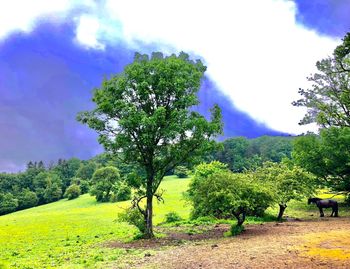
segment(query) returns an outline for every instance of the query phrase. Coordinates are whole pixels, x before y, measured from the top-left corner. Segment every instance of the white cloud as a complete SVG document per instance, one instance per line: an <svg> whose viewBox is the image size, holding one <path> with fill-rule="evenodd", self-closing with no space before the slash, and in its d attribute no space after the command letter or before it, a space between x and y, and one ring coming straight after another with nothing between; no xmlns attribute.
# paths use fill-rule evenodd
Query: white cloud
<svg viewBox="0 0 350 269"><path fill-rule="evenodd" d="M69 12L77 8L85 8L85 10L96 8L96 3L92 0L34 0L28 1L24 0L1 0L0 5L0 39L3 39L13 32L18 31L28 33L32 31L39 19L45 18L53 22L62 22L67 16Z"/></svg>
<svg viewBox="0 0 350 269"><path fill-rule="evenodd" d="M306 29L296 23L295 18L296 7L293 2L270 0L223 1L187 1L183 0L173 1L156 0L146 1L119 1L107 0L106 5L110 19L120 21L122 26L124 39L133 44L137 41L175 46L179 50L192 52L203 57L208 67L207 73L217 84L221 90L229 96L236 107L248 113L255 119L277 130L293 133L299 133L315 127L305 126L301 127L297 124L304 114L305 110L291 106L292 101L298 99L298 88L307 86L306 76L315 71L315 62L331 54L338 41L330 38L320 36L314 32Z"/></svg>
<svg viewBox="0 0 350 269"><path fill-rule="evenodd" d="M106 0L97 6L96 2L59 0L55 1L37 0L35 6L32 1L11 0L11 8L3 9L0 5L0 38L15 30L30 31L38 17L55 12L56 16L61 16L76 7L81 6L89 7L90 11L77 18L76 40L85 46L100 49L108 42L118 42L122 40L128 43L131 48L140 50L139 43L156 44L159 50L168 52L169 47L199 55L204 59L208 69L207 73L223 92L227 94L236 107L246 112L255 119L277 130L293 133L298 133L308 130L309 126L300 127L298 123L305 111L291 106L291 102L299 98L298 87L308 87L306 76L315 71L315 62L330 55L339 41L319 35L297 24L295 20L296 7L293 2L280 0L252 0L238 1L222 0L216 1L206 0L178 1L154 0L132 0L124 1ZM19 15L17 10L24 10Z"/></svg>
<svg viewBox="0 0 350 269"><path fill-rule="evenodd" d="M77 28L76 33L76 38L78 42L90 48L99 49L104 49L105 46L102 44L97 40L100 28L100 24L98 18L94 17L90 15L82 15L78 20Z"/></svg>

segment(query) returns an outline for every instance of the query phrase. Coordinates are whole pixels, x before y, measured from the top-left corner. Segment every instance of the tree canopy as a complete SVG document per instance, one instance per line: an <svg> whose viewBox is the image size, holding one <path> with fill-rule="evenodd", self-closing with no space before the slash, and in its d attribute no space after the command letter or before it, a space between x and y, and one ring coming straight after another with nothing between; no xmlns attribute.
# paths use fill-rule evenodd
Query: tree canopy
<svg viewBox="0 0 350 269"><path fill-rule="evenodd" d="M187 196L193 206L192 217L211 216L218 218L230 218L235 217L237 220L237 225L241 226L245 220L246 214L255 210L256 208L261 207L265 209L274 202L275 196L270 185L265 182L259 181L247 173L233 173L227 169L225 165L219 162L211 162L213 163L199 165L196 170L195 175L190 184Z"/></svg>
<svg viewBox="0 0 350 269"><path fill-rule="evenodd" d="M318 178L320 184L327 186L339 191L350 191L350 128L340 128L332 127L330 128L321 130L320 135L310 134L299 137L294 141L294 147L292 155L295 163L316 175Z"/></svg>
<svg viewBox="0 0 350 269"><path fill-rule="evenodd" d="M197 95L203 75L206 69L200 60L191 61L186 53L164 57L162 53L154 53L150 56L136 53L134 62L125 67L123 72L103 81L101 88L95 90L93 100L96 104L96 108L91 111L83 112L78 115L78 120L97 131L99 135L99 141L107 150L116 154L122 153L125 162L138 164L143 169L146 176L142 183L135 201L147 224L145 237L153 237L153 229L152 220L153 212L152 199L157 193L158 188L165 174L178 165L192 160L212 146L211 138L222 132L221 112L217 105L212 108L211 122L191 108L199 103ZM146 208L142 208L139 203L143 198L147 199Z"/></svg>
<svg viewBox="0 0 350 269"><path fill-rule="evenodd" d="M275 198L280 208L279 213L277 219L280 220L282 219L284 211L287 207L287 204L292 200L300 200L305 197L312 195L314 192L316 187L314 175L310 173L298 166L294 165L290 162L284 162L276 163L268 162L264 163L263 167L258 168L253 174L255 178L259 181L263 183L270 184L270 186L273 186L273 191L275 194Z"/></svg>
<svg viewBox="0 0 350 269"><path fill-rule="evenodd" d="M292 103L295 106L307 107L307 113L301 121L300 124L307 124L313 122L315 122L323 127L335 126L342 127L350 127L350 43L350 32L344 38L342 43L334 50L333 56L317 62L316 66L319 71L307 79L312 82L312 87L309 89L299 89L299 92L302 96L302 98Z"/></svg>

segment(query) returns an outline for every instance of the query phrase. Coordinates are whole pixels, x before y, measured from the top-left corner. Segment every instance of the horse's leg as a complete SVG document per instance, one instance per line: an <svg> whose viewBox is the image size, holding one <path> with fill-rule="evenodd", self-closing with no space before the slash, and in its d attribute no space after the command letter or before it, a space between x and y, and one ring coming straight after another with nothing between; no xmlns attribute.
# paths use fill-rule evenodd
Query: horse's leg
<svg viewBox="0 0 350 269"><path fill-rule="evenodd" d="M324 213L321 207L319 207L320 215L320 217L324 217Z"/></svg>

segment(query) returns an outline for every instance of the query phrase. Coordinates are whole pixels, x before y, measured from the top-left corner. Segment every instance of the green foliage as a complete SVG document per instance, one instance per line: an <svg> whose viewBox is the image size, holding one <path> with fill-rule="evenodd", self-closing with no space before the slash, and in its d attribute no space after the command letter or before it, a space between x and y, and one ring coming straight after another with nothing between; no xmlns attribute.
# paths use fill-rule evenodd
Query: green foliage
<svg viewBox="0 0 350 269"><path fill-rule="evenodd" d="M274 202L274 195L271 187L266 184L261 184L260 182L256 181L248 174L241 173L237 174L219 169L219 171L203 176L203 173L195 171L195 176L189 186L188 197L193 206L192 215L193 219L200 216L213 216L217 218L228 218L237 217L240 226L244 222L245 216L249 210L253 210L258 207L266 208Z"/></svg>
<svg viewBox="0 0 350 269"><path fill-rule="evenodd" d="M33 180L33 184L35 192L36 193L39 200L38 203L41 204L49 203L55 201L59 200L62 196L62 182L60 178L56 173L52 172L40 172Z"/></svg>
<svg viewBox="0 0 350 269"><path fill-rule="evenodd" d="M79 185L73 184L71 185L67 188L65 192L64 197L68 198L68 200L71 200L79 197L81 193L81 189L80 189Z"/></svg>
<svg viewBox="0 0 350 269"><path fill-rule="evenodd" d="M267 162L264 166L258 169L254 172L252 174L255 178L263 184L269 184L273 190L275 195L276 202L279 204L280 208L278 219L282 219L283 213L288 203L292 200L300 200L303 198L312 196L315 192L316 187L314 175L299 167L286 162L277 163Z"/></svg>
<svg viewBox="0 0 350 269"><path fill-rule="evenodd" d="M62 182L62 191L64 192L67 187L71 184L71 179L75 176L77 172L80 167L81 162L79 159L75 158L68 159L70 160L59 159L57 165L52 169L54 173L58 175Z"/></svg>
<svg viewBox="0 0 350 269"><path fill-rule="evenodd" d="M165 215L165 222L167 223L171 223L175 222L180 221L182 220L181 216L176 212L172 211L174 212L170 212Z"/></svg>
<svg viewBox="0 0 350 269"><path fill-rule="evenodd" d="M80 179L88 181L91 180L94 173L97 168L97 167L95 163L96 162L90 161L84 164L81 163L80 166L75 175L76 178L80 178Z"/></svg>
<svg viewBox="0 0 350 269"><path fill-rule="evenodd" d="M219 144L223 145L212 153L213 158L223 163L227 164L229 169L234 172L242 172L248 170L253 170L258 167L262 166L263 162L269 161L276 162L281 162L283 158L290 158L292 149L292 137L277 137L263 136L255 139L248 139L244 137L236 137L227 139Z"/></svg>
<svg viewBox="0 0 350 269"><path fill-rule="evenodd" d="M349 48L350 38L350 32L343 38L343 43L336 48L332 57L318 61L316 64L318 72L308 79L312 82L312 88L306 90L302 89L298 90L300 94L303 98L292 103L297 106L302 106L307 108L307 113L301 121L300 124L306 124L314 122L323 127L335 126L342 127L350 127L350 52Z"/></svg>
<svg viewBox="0 0 350 269"><path fill-rule="evenodd" d="M209 163L202 163L195 167L195 172L194 176L191 181L188 190L184 195L188 198L190 198L186 196L191 196L190 200L195 198L195 193L201 183L202 180L207 178L213 174L223 171L227 171L227 165L222 163L218 161L213 161Z"/></svg>
<svg viewBox="0 0 350 269"><path fill-rule="evenodd" d="M230 235L232 236L236 236L240 234L245 230L243 225L239 226L235 224L232 224L230 230Z"/></svg>
<svg viewBox="0 0 350 269"><path fill-rule="evenodd" d="M0 215L1 215L13 212L17 209L18 205L18 200L10 193L0 193Z"/></svg>
<svg viewBox="0 0 350 269"><path fill-rule="evenodd" d="M89 182L86 180L85 180L78 178L73 178L71 181L72 184L75 184L79 186L81 191L81 194L84 194L89 192L90 186Z"/></svg>
<svg viewBox="0 0 350 269"><path fill-rule="evenodd" d="M124 182L122 181L118 183L115 188L115 201L126 201L131 199L131 188Z"/></svg>
<svg viewBox="0 0 350 269"><path fill-rule="evenodd" d="M114 187L117 182L120 181L120 175L118 169L114 167L108 166L110 167L104 167L96 170L92 178L92 184L90 192L91 195L95 196L97 201L104 202L106 202L110 201L113 190Z"/></svg>
<svg viewBox="0 0 350 269"><path fill-rule="evenodd" d="M24 189L18 196L17 194L18 205L18 209L24 209L33 207L37 205L39 200L35 192L33 192L27 189Z"/></svg>
<svg viewBox="0 0 350 269"><path fill-rule="evenodd" d="M46 203L50 203L51 202L56 201L62 198L62 188L56 183L47 182L49 183L44 191L44 195L43 196L45 200Z"/></svg>
<svg viewBox="0 0 350 269"><path fill-rule="evenodd" d="M295 140L293 154L293 158L294 162L317 176L320 184L341 191L345 190L350 192L350 152L349 148L350 142L350 128L346 127L341 128L331 127L332 128L320 130L320 136L310 134L299 137Z"/></svg>
<svg viewBox="0 0 350 269"><path fill-rule="evenodd" d="M132 250L127 252L123 249L106 247L106 242L117 241L131 241L138 232L136 228L121 222L115 222L116 214L129 206L129 202L109 203L102 203L96 202L95 198L87 194L72 200L63 199L56 202L25 210L20 211L0 217L0 262L7 264L9 268L23 269L36 268L101 268L112 267L122 262L128 255L132 255L131 259L140 252ZM175 176L167 177L162 183L161 188L166 190L163 195L165 203L155 203L155 214L154 221L156 225L162 222L166 213L170 211L176 211L184 218L188 217L190 208L181 197L181 193L187 189L189 179L179 179ZM12 255L17 252L17 256ZM98 260L103 258L103 262Z"/></svg>
<svg viewBox="0 0 350 269"><path fill-rule="evenodd" d="M174 174L178 176L180 178L187 178L190 172L186 167L182 166L177 166L174 171Z"/></svg>
<svg viewBox="0 0 350 269"><path fill-rule="evenodd" d="M131 207L130 207L117 215L117 220L120 222L125 222L129 224L134 226L140 231L141 235L145 233L146 229L146 224L144 216L137 208Z"/></svg>
<svg viewBox="0 0 350 269"><path fill-rule="evenodd" d="M199 60L191 61L186 53L164 57L162 53L154 53L150 56L136 53L133 63L125 67L123 72L103 82L101 88L95 90L93 100L96 104L96 108L91 111L83 112L78 115L78 120L97 131L99 135L99 142L108 150L118 155L122 150L125 163L137 163L146 174L141 183L139 191L140 198L146 196L147 200L147 210L141 211L147 216L148 228L147 233L149 237L153 237L152 224L152 199L165 175L179 164L190 162L210 149L214 143L211 138L222 132L221 112L219 106L214 106L210 123L205 117L190 109L199 103L197 95L203 75L206 68Z"/></svg>

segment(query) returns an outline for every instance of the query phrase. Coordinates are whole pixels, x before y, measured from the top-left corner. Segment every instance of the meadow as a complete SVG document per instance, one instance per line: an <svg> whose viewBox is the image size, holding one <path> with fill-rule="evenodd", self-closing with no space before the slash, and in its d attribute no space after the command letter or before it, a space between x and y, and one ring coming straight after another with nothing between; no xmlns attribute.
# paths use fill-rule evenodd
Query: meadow
<svg viewBox="0 0 350 269"><path fill-rule="evenodd" d="M135 228L127 224L116 222L117 213L129 206L131 202L107 203L98 203L88 193L74 200L63 199L57 202L5 215L0 217L0 268L84 268L88 267L95 268L102 267L107 262L118 260L121 256L126 254L125 250L106 248L102 243L111 240L131 241L137 232ZM190 179L179 179L174 176L170 176L165 179L160 188L165 190L164 195L165 203L155 203L155 224L162 222L166 213L174 210L184 218L188 218L190 209L182 197L182 192L186 190Z"/></svg>
<svg viewBox="0 0 350 269"><path fill-rule="evenodd" d="M116 221L117 213L130 205L130 201L115 203L98 203L88 193L74 200L65 199L49 204L5 215L0 217L0 268L104 268L110 264L117 264L126 259L132 259L144 256L143 250L129 250L107 247L105 242L114 241L132 241L137 232L134 227ZM183 198L182 194L187 188L190 178L180 179L175 176L167 176L159 188L164 190L164 203L155 203L155 213L154 220L156 225L164 221L166 212L176 211L184 220L189 219L190 207ZM295 202L290 204L285 213L288 217L307 218L318 218L318 212L314 205L308 206L305 201ZM262 223L265 219L249 218L247 223ZM277 207L267 210L268 217L277 214ZM350 215L341 208L340 216ZM329 197L329 194L323 193L322 197ZM335 198L340 200L344 198L340 196Z"/></svg>

